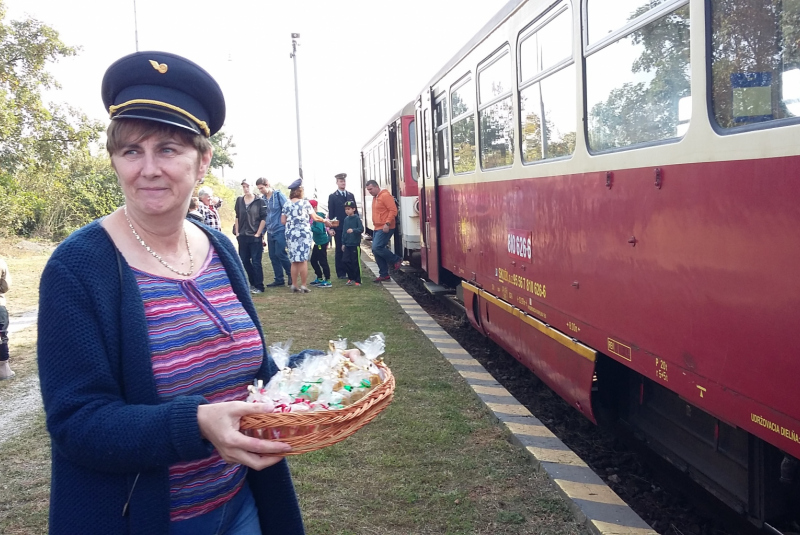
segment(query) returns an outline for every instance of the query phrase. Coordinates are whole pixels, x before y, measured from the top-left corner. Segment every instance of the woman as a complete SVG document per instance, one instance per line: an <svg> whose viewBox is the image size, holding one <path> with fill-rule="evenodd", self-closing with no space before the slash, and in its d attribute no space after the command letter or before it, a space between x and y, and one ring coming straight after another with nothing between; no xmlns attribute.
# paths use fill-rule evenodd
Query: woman
<svg viewBox="0 0 800 535"><path fill-rule="evenodd" d="M290 191L289 202L284 205L280 223L285 224L287 244L291 263L292 292L310 293L307 287L308 269L307 263L310 257L313 244L311 225L311 220L329 225L329 221L317 215L310 203L303 198L304 190L299 179L289 185ZM295 286L299 280L300 287Z"/></svg>
<svg viewBox="0 0 800 535"><path fill-rule="evenodd" d="M191 192L207 171L213 153L208 139L224 122L224 99L217 83L200 67L178 56L159 52L143 52L124 57L109 68L103 80L103 101L111 116L107 148L125 198L125 206L73 233L52 255L41 278L38 351L41 388L52 445L52 475L49 533L223 534L304 533L299 509L284 455L290 448L286 444L247 437L237 431L240 417L263 411L259 404L244 404L246 386L256 378L268 379L277 369L265 349L263 334L249 292L247 279L231 242L217 231L185 220Z"/></svg>

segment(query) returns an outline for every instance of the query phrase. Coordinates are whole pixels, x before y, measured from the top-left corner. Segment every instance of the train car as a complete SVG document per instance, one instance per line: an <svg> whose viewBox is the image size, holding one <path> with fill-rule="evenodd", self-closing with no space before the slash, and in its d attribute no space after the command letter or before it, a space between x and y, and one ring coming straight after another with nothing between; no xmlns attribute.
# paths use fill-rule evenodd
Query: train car
<svg viewBox="0 0 800 535"><path fill-rule="evenodd" d="M758 525L774 525L799 512L797 461L800 454L800 277L794 277L800 257L800 2L751 0L515 0L508 3L422 90L414 101L420 169L421 263L432 282L461 288L470 323L516 357L587 418L621 422L726 503Z"/></svg>
<svg viewBox="0 0 800 535"><path fill-rule="evenodd" d="M364 192L364 184L369 180L375 180L381 187L390 191L398 203L398 223L393 241L395 253L414 264L419 265L420 233L418 186L418 169L415 119L414 115L415 103L411 102L389 119L381 129L363 148L360 155L361 163L361 190L365 227L368 234L372 236L372 197Z"/></svg>

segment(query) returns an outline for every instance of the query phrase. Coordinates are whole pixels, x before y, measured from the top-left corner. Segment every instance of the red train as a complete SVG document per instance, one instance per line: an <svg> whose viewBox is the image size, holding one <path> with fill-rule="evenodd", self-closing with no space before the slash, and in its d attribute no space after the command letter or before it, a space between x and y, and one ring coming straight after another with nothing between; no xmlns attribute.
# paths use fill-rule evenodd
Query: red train
<svg viewBox="0 0 800 535"><path fill-rule="evenodd" d="M508 3L362 150L362 180L375 178L399 198L403 225L395 249L419 263L434 283L460 289L472 325L506 349L591 421L611 419L635 429L652 447L758 526L797 518L800 445L800 277L795 276L800 259L800 3L756 0L515 0Z"/></svg>

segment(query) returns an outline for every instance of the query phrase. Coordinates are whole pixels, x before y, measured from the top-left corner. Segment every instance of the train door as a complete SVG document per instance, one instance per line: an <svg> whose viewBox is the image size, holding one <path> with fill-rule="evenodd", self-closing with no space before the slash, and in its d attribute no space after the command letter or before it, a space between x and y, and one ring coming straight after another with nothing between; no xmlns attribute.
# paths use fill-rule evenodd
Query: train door
<svg viewBox="0 0 800 535"><path fill-rule="evenodd" d="M400 138L398 130L399 126L399 120L389 125L388 132L388 147L389 157L388 161L390 182L390 192L395 200L399 199L401 194L400 183L402 179L402 172L398 164L400 157ZM392 249L400 258L404 258L402 240L401 236L403 232L401 219L398 215L396 229L392 241Z"/></svg>
<svg viewBox="0 0 800 535"><path fill-rule="evenodd" d="M422 150L421 159L423 164L420 176L422 184L420 190L421 200L420 204L422 224L422 265L431 281L438 284L440 280L439 265L440 265L438 232L438 204L436 183L433 165L433 148L432 144L433 114L431 92L427 90L417 105L419 138Z"/></svg>

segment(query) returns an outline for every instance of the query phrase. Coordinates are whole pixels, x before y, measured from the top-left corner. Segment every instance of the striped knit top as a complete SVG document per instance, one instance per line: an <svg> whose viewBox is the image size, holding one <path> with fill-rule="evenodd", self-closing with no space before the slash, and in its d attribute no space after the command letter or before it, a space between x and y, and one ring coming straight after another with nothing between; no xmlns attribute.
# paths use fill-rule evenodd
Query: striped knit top
<svg viewBox="0 0 800 535"><path fill-rule="evenodd" d="M223 266L212 246L204 263L192 279L170 279L132 268L143 300L148 329L153 371L159 398L166 400L185 395L203 395L210 403L246 399L248 386L261 366L263 349L259 332L233 291ZM243 483L248 469L241 464L227 464L215 449L210 457L193 461L174 464L169 467L170 489L170 517L172 521L184 520L204 514L231 500Z"/></svg>

